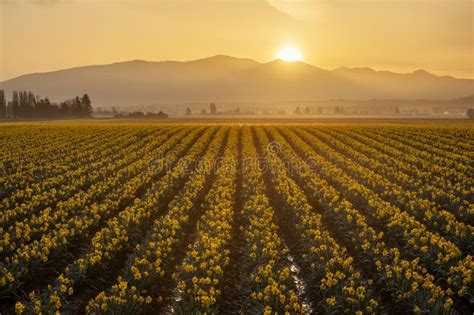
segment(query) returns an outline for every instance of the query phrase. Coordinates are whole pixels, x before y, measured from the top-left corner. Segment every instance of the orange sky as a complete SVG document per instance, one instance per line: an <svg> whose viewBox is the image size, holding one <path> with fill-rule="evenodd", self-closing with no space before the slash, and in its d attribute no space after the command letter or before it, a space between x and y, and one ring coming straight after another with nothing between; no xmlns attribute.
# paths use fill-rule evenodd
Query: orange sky
<svg viewBox="0 0 474 315"><path fill-rule="evenodd" d="M47 71L83 65L108 63L132 59L159 60L190 60L221 54L250 58L260 61L274 60L280 47L291 44L301 49L304 61L323 68L350 67L368 67L400 72L410 72L422 68L437 74L449 74L458 77L474 78L474 0L281 0L106 0L0 0L0 81L26 73Z"/></svg>

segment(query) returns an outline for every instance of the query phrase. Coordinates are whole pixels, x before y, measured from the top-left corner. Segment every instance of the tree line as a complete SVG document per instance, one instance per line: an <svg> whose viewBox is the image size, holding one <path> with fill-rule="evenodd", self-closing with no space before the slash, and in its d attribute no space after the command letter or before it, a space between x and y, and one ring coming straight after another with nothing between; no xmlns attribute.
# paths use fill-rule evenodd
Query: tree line
<svg viewBox="0 0 474 315"><path fill-rule="evenodd" d="M47 97L43 98L36 96L30 91L13 91L12 98L11 100L7 102L4 91L0 89L0 118L38 118L61 117L89 117L92 113L92 104L88 95L84 93L83 97L77 97L58 103L52 103Z"/></svg>

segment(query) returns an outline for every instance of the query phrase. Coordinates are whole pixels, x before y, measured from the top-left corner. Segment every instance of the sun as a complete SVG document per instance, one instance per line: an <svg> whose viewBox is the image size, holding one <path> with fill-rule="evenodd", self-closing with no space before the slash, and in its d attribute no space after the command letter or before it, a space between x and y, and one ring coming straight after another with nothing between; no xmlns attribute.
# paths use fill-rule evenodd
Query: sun
<svg viewBox="0 0 474 315"><path fill-rule="evenodd" d="M301 61L302 60L302 56L300 51L296 48L292 46L286 46L282 48L278 51L277 58L287 62Z"/></svg>

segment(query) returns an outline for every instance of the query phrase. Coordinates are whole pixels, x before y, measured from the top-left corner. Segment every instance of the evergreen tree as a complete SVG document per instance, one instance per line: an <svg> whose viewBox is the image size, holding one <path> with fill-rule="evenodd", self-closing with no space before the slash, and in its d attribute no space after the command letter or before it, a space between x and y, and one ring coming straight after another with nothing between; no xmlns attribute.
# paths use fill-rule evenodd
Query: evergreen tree
<svg viewBox="0 0 474 315"><path fill-rule="evenodd" d="M85 116L90 116L92 113L92 108L91 101L88 95L86 94L85 93L81 101L82 105L82 115Z"/></svg>
<svg viewBox="0 0 474 315"><path fill-rule="evenodd" d="M82 103L78 96L77 95L73 102L73 116L82 116L83 111L82 104Z"/></svg>
<svg viewBox="0 0 474 315"><path fill-rule="evenodd" d="M5 118L6 116L6 102L5 95L3 90L0 90L0 118Z"/></svg>
<svg viewBox="0 0 474 315"><path fill-rule="evenodd" d="M31 92L24 92L27 93L26 99L27 97L27 115L28 117L32 117L35 116L35 110L37 103L35 95L30 91Z"/></svg>
<svg viewBox="0 0 474 315"><path fill-rule="evenodd" d="M19 94L19 116L25 117L27 113L27 106L26 102L27 102L26 92L20 91Z"/></svg>
<svg viewBox="0 0 474 315"><path fill-rule="evenodd" d="M17 91L13 91L13 93L11 105L11 113L13 117L18 117L20 114L20 109L19 111L20 105L19 95Z"/></svg>
<svg viewBox="0 0 474 315"><path fill-rule="evenodd" d="M65 101L61 103L60 104L60 108L59 108L61 117L62 116L66 116L70 114L71 110L70 101Z"/></svg>

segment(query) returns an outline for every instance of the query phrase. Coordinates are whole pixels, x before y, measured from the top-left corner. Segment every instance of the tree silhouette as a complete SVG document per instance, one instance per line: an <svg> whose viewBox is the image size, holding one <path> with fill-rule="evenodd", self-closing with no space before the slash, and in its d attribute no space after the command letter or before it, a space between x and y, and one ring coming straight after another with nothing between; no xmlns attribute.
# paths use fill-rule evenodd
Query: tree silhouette
<svg viewBox="0 0 474 315"><path fill-rule="evenodd" d="M91 101L88 95L86 94L85 93L81 101L82 105L82 115L85 116L90 116L92 113L92 106Z"/></svg>
<svg viewBox="0 0 474 315"><path fill-rule="evenodd" d="M467 113L467 115L470 119L474 119L474 108L470 108L469 110L468 108L466 115Z"/></svg>
<svg viewBox="0 0 474 315"><path fill-rule="evenodd" d="M334 110L334 113L337 114L344 114L345 112L344 108L337 106L336 106Z"/></svg>
<svg viewBox="0 0 474 315"><path fill-rule="evenodd" d="M48 98L42 99L29 91L13 91L12 100L5 109L5 98L3 93L3 103L0 95L0 117L6 117L7 114L14 118L19 117L25 117L29 118L40 117L89 117L92 113L92 105L89 97L86 93L82 98L76 97L73 99L64 101L59 104L52 104Z"/></svg>
<svg viewBox="0 0 474 315"><path fill-rule="evenodd" d="M0 118L5 118L6 116L6 103L5 94L3 90L0 90Z"/></svg>
<svg viewBox="0 0 474 315"><path fill-rule="evenodd" d="M13 91L12 101L11 104L11 108L12 116L14 117L18 117L20 113L19 112L19 103L20 105L19 99L19 95L17 91Z"/></svg>
<svg viewBox="0 0 474 315"><path fill-rule="evenodd" d="M82 107L82 103L78 96L77 95L73 102L73 115L76 116L82 116L83 111Z"/></svg>
<svg viewBox="0 0 474 315"><path fill-rule="evenodd" d="M217 112L217 108L215 104L216 103L211 103L210 106L210 113L212 114L216 114Z"/></svg>

